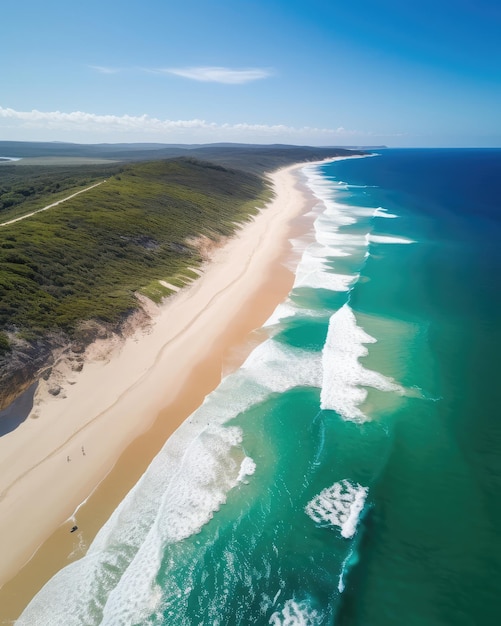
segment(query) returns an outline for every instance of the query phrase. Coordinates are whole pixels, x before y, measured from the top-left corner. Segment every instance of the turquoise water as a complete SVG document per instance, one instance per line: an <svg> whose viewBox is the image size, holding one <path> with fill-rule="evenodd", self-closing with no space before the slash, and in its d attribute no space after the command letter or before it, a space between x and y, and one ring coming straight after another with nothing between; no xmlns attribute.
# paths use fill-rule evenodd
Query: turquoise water
<svg viewBox="0 0 501 626"><path fill-rule="evenodd" d="M295 287L266 324L269 338L255 349L240 370L229 376L177 432L99 534L85 557L57 574L26 609L19 624L284 625L452 625L497 623L497 594L501 579L501 424L497 391L500 299L497 274L501 267L498 189L501 171L501 150L385 150L379 156L304 167L303 175L316 196L314 236L293 242L298 262Z"/></svg>

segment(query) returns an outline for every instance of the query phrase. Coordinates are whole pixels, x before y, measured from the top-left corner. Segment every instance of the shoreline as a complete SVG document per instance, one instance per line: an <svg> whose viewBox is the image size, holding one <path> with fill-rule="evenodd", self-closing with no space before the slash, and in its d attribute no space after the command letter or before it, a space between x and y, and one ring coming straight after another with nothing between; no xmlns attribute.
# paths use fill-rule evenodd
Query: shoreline
<svg viewBox="0 0 501 626"><path fill-rule="evenodd" d="M244 225L224 246L217 250L201 278L166 301L148 328L139 329L103 360L87 361L82 372L69 372L63 396L43 399L20 427L0 439L0 536L9 538L8 545L2 547L3 562L0 566L0 604L3 608L0 623L10 623L51 576L69 562L82 556L97 532L118 504L137 481L165 441L219 383L223 375L236 368L259 340L259 328L288 293L294 280L293 274L283 263L290 251L289 239L296 233L306 232L306 218L301 218L316 201L299 181L298 171L308 163L299 163L270 174L276 196L251 222ZM80 527L78 532L69 534L74 523ZM95 398L94 389L100 389L100 398Z"/></svg>

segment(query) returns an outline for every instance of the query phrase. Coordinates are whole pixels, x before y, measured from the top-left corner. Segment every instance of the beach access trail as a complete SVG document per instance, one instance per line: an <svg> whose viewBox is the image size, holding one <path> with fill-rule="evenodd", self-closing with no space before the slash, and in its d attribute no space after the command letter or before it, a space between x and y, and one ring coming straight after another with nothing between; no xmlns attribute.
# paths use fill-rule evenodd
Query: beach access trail
<svg viewBox="0 0 501 626"><path fill-rule="evenodd" d="M270 175L275 197L258 215L215 251L201 278L169 298L159 308L152 304L152 323L138 327L127 340L113 345L101 339L87 349L83 369L79 373L68 369L58 397L49 395L46 381L40 381L31 415L16 429L0 438L0 584L0 620L16 617L47 579L68 562L82 556L97 531L146 468L171 433L203 402L204 397L218 385L224 373L239 366L260 338L250 332L261 327L293 285L293 272L284 265L291 253L289 238L307 230L304 216L314 204L314 198L302 187L298 164L280 170ZM78 532L69 533L73 525L78 525Z"/></svg>
<svg viewBox="0 0 501 626"><path fill-rule="evenodd" d="M73 194L35 211L31 212L27 214L11 220L1 223L0 224L1 227L21 221L41 212L45 211L67 201L100 185L106 182L106 179L76 192Z"/></svg>

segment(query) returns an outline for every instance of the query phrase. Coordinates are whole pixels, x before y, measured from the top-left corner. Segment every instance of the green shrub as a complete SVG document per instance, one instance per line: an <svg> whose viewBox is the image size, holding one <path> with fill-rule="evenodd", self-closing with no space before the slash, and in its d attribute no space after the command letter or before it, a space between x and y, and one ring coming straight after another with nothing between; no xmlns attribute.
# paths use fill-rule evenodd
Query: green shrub
<svg viewBox="0 0 501 626"><path fill-rule="evenodd" d="M137 306L135 292L141 292L158 302L171 292L157 281L164 280L175 285L184 285L197 277L191 269L199 266L202 260L197 249L186 243L201 235L213 238L230 235L240 223L250 218L271 194L267 183L257 176L191 160L170 160L120 166L120 177L107 178L105 183L53 208L0 229L0 330L16 329L28 337L39 336L58 328L72 335L81 320L94 319L116 324Z"/></svg>
<svg viewBox="0 0 501 626"><path fill-rule="evenodd" d="M10 343L8 338L6 334L5 333L0 331L0 356L10 351L11 349Z"/></svg>

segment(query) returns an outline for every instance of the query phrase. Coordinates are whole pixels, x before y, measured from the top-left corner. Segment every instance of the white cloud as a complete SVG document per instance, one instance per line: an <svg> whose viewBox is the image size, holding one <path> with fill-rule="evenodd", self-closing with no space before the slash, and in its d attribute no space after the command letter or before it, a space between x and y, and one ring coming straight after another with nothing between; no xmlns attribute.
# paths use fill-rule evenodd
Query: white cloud
<svg viewBox="0 0 501 626"><path fill-rule="evenodd" d="M108 66L88 65L91 69L102 74L115 74L121 72L139 71L154 74L169 74L178 76L201 82L213 82L225 84L242 84L270 77L273 73L271 69L259 68L234 69L216 66L204 66L180 68L140 68L136 67L118 68Z"/></svg>
<svg viewBox="0 0 501 626"><path fill-rule="evenodd" d="M199 67L173 68L167 68L159 70L160 72L167 73L202 82L214 82L228 84L244 84L249 82L266 78L273 73L269 70L261 68L235 69L213 66L201 66Z"/></svg>
<svg viewBox="0 0 501 626"><path fill-rule="evenodd" d="M97 141L140 141L144 140L169 143L181 140L194 143L227 141L261 143L297 143L333 144L349 140L350 143L360 143L372 133L346 130L341 127L334 129L304 126L296 127L279 124L225 123L219 124L201 119L181 120L161 119L144 114L139 116L125 115L102 115L80 111L68 112L55 111L45 112L36 110L22 111L0 107L0 127L5 138L9 135L13 140L21 136L27 140L58 140L62 138L72 141L92 142Z"/></svg>

